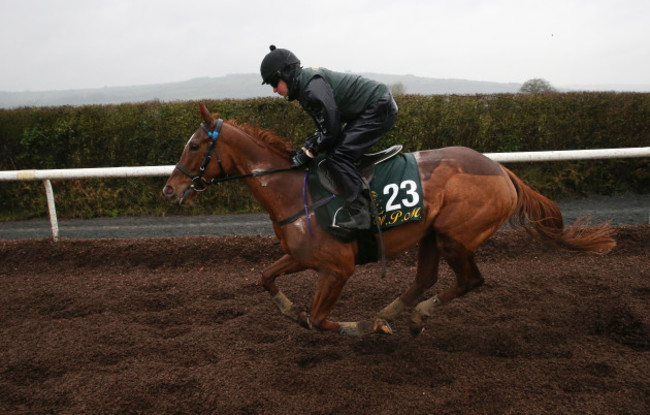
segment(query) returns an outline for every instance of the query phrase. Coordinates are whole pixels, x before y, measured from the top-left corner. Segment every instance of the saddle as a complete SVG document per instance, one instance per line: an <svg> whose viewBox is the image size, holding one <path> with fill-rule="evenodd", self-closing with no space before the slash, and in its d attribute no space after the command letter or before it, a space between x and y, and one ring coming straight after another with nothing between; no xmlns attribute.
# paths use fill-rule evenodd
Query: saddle
<svg viewBox="0 0 650 415"><path fill-rule="evenodd" d="M385 161L390 159L398 154L402 151L403 146L401 145L394 145L379 152L364 154L359 161L357 168L362 178L365 185L371 182L373 176L375 171L375 166ZM317 164L317 174L321 184L326 190L336 195L340 194L329 172L329 164L327 159L322 159Z"/></svg>
<svg viewBox="0 0 650 415"><path fill-rule="evenodd" d="M324 157L313 160L312 169L307 172L306 180L312 200L316 201L310 206L305 206L305 212L314 210L317 221L322 228L326 229L336 238L345 243L357 240L359 249L355 263L360 264L377 261L381 253L382 265L382 275L385 275L385 256L382 231L411 221L421 220L422 198L420 181L417 163L412 153L401 154L402 145L396 145L379 152L363 155L357 167L362 177L364 185L371 196L371 211L377 229L355 231L330 226L344 203L342 199L336 195L340 194L330 176L328 163ZM280 223L288 223L300 215L296 216Z"/></svg>

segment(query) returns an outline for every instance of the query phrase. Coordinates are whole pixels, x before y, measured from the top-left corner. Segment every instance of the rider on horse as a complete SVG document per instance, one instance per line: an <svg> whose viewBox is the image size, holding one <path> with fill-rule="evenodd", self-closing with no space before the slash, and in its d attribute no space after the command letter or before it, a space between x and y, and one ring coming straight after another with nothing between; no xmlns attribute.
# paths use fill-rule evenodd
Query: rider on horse
<svg viewBox="0 0 650 415"><path fill-rule="evenodd" d="M292 167L299 167L308 163L315 155L324 154L328 162L328 170L345 201L345 206L350 215L349 219L337 222L338 226L350 229L369 229L371 224L369 194L364 189L363 183L357 168L357 164L362 155L382 138L395 122L398 109L389 89L386 85L353 74L336 72L323 68L301 68L299 59L288 49L279 49L271 44L270 51L263 60L260 68L263 84L270 84L275 92L291 101L297 99L303 108L315 121L317 128L316 132L307 138L302 148L292 157Z"/></svg>

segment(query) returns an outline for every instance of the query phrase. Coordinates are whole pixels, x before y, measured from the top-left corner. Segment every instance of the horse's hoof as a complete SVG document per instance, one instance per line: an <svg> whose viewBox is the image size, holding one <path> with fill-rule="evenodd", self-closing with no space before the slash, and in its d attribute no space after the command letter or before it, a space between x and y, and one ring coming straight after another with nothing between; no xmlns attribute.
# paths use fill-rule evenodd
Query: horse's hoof
<svg viewBox="0 0 650 415"><path fill-rule="evenodd" d="M310 330L313 329L313 326L310 319L309 318L308 314L304 312L300 312L298 320L299 325L302 327Z"/></svg>
<svg viewBox="0 0 650 415"><path fill-rule="evenodd" d="M376 321L375 319L374 332L376 333L388 335L392 335L393 333L392 329L388 323L388 322L382 319L377 319Z"/></svg>

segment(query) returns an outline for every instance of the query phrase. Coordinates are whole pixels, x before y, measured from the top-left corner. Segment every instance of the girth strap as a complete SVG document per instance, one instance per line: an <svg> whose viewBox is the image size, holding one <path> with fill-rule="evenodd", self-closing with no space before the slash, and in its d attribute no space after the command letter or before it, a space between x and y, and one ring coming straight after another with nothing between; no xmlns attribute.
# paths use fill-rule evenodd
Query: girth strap
<svg viewBox="0 0 650 415"><path fill-rule="evenodd" d="M280 226L284 226L289 224L295 221L301 217L306 215L307 212L311 212L327 204L337 196L331 195L316 202L311 205L306 206L304 210L301 210L295 214L286 219L279 221L275 222Z"/></svg>

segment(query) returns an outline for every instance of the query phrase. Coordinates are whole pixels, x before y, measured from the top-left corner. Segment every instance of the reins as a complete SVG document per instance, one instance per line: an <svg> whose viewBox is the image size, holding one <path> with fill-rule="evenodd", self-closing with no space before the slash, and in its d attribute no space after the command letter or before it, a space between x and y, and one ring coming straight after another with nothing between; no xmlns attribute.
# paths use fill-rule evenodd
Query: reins
<svg viewBox="0 0 650 415"><path fill-rule="evenodd" d="M216 145L223 123L223 119L218 119L214 129L210 130L203 122L200 127L207 133L211 140L202 161L198 175L193 175L179 163L174 167L192 180L191 189L197 192L202 192L206 190L209 185L253 177L258 177L296 170L301 167L292 167L252 172L247 174L230 176L223 167ZM309 231L313 238L313 233L308 213L330 202L335 197L333 196L317 202L312 205L308 205L305 191L307 174L310 169L306 169L305 180L303 184L303 198L304 210L299 211L298 213L284 220L275 221L281 226L291 223L304 215L307 216ZM224 176L220 178L215 177L210 180L206 180L203 175L207 166L212 158L212 154L213 149L220 169Z"/></svg>

